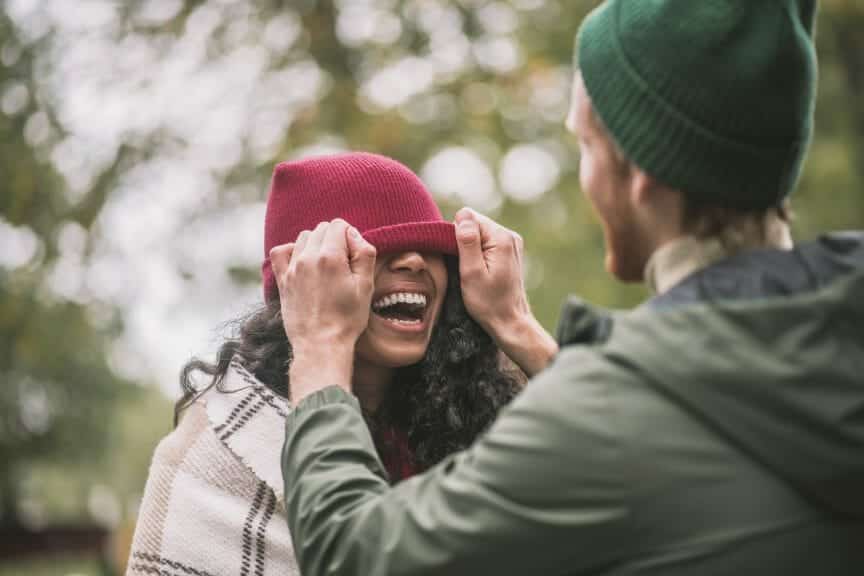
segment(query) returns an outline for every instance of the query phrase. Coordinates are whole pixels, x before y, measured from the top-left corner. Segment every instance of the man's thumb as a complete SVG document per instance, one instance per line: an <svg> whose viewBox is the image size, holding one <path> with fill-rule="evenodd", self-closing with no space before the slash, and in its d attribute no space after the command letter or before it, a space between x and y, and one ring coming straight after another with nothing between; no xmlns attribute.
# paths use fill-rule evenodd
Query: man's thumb
<svg viewBox="0 0 864 576"><path fill-rule="evenodd" d="M374 269L377 252L375 248L368 242L364 239L356 228L350 227L347 232L347 237L349 253L349 261L352 272L357 275L367 276L371 279L374 274Z"/></svg>
<svg viewBox="0 0 864 576"><path fill-rule="evenodd" d="M480 272L485 270L485 264L483 256L479 223L472 218L464 218L459 221L456 228L456 235L459 253L460 267L460 272L463 277L472 272Z"/></svg>
<svg viewBox="0 0 864 576"><path fill-rule="evenodd" d="M456 235L458 243L467 246L480 243L480 230L478 222L472 218L466 218L458 222L456 228Z"/></svg>
<svg viewBox="0 0 864 576"><path fill-rule="evenodd" d="M295 246L294 242L286 244L279 245L272 248L269 253L270 265L275 274L287 269L290 263Z"/></svg>

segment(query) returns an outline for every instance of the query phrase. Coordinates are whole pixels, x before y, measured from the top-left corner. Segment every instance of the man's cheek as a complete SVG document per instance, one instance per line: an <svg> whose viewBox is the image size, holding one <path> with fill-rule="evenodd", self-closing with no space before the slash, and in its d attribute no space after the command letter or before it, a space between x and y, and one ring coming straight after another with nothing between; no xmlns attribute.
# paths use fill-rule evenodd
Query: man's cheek
<svg viewBox="0 0 864 576"><path fill-rule="evenodd" d="M580 164L579 179L580 186L583 193L590 198L590 191L592 187L593 174L590 166L587 161L584 161Z"/></svg>

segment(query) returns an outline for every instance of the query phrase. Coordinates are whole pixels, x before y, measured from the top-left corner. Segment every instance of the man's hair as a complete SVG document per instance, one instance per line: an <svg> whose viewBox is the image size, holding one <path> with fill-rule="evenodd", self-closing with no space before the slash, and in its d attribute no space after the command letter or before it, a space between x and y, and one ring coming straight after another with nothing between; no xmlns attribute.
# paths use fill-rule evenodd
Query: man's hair
<svg viewBox="0 0 864 576"><path fill-rule="evenodd" d="M467 448L495 419L500 409L516 396L524 382L524 374L503 356L489 335L468 315L462 299L457 259L447 256L448 284L444 303L424 358L416 365L398 369L384 401L375 414L364 414L379 453L387 449L384 431L396 427L406 434L413 461L418 471L426 470L451 453ZM226 340L221 346L214 364L193 357L183 368L180 378L183 395L175 407L175 426L182 411L213 386L219 390L234 357L273 392L285 398L290 398L288 371L292 358L292 349L284 331L279 300L275 299L243 319L236 320L237 336ZM210 377L209 383L201 389L195 387L191 377L197 371Z"/></svg>
<svg viewBox="0 0 864 576"><path fill-rule="evenodd" d="M743 209L703 200L696 196L683 193L683 208L682 223L686 232L700 239L716 238L726 250L732 252L755 245L780 246L786 243L787 226L791 218L788 201L763 209Z"/></svg>

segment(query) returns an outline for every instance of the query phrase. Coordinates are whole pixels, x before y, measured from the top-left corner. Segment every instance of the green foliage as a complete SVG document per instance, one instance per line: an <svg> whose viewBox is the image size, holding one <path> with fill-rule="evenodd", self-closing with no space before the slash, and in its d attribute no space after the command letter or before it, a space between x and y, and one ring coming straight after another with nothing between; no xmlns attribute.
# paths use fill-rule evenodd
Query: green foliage
<svg viewBox="0 0 864 576"><path fill-rule="evenodd" d="M28 461L49 458L73 463L88 459L88 455L98 454L104 447L106 417L125 388L106 367L102 337L92 329L81 307L72 303L40 304L31 293L16 293L4 284L0 309L3 361L0 367L5 378L2 390L3 432L0 448L5 466L14 467Z"/></svg>
<svg viewBox="0 0 864 576"><path fill-rule="evenodd" d="M18 522L18 498L22 490L21 479L28 467L49 462L67 469L86 466L101 459L108 444L112 412L135 395L131 384L116 376L108 365L109 343L119 330L119 325L98 327L92 317L97 307L58 298L44 289L47 273L57 256L56 233L75 214L64 195L64 181L25 137L26 112L11 117L0 113L0 174L4 175L0 200L0 217L12 225L23 226L37 237L42 247L27 266L8 271L0 268L0 523ZM0 88L15 85L28 86L33 93L34 62L45 44L22 45L5 13L0 13L0 45L5 53L21 52L11 65L0 66ZM36 112L36 103L31 99L25 106Z"/></svg>

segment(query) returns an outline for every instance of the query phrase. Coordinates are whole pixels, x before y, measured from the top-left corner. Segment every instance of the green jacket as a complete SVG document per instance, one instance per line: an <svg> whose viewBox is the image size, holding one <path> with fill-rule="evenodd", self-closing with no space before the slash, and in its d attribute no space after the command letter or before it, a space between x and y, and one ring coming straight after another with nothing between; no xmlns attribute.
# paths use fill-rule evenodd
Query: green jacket
<svg viewBox="0 0 864 576"><path fill-rule="evenodd" d="M561 334L568 340L591 340L565 347L551 366L535 378L476 445L420 476L389 487L355 398L334 386L308 397L289 415L282 463L289 523L299 564L304 575L619 575L864 575L864 235L827 238L786 256L767 251L746 256L685 281L676 292L607 322L596 323L581 305L565 313Z"/></svg>

